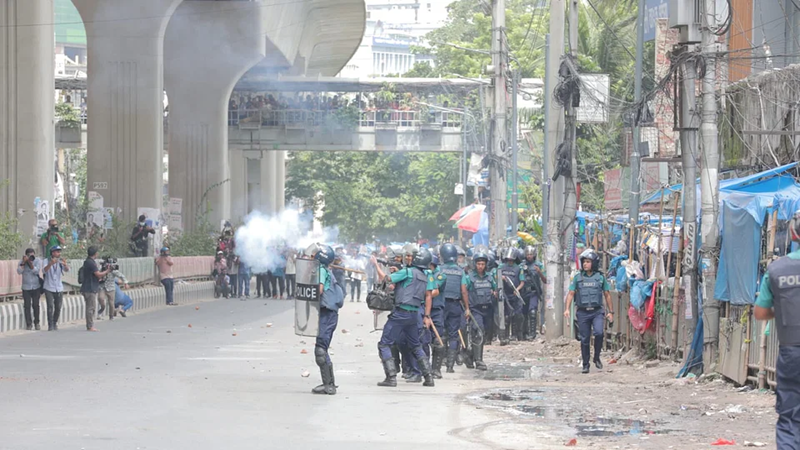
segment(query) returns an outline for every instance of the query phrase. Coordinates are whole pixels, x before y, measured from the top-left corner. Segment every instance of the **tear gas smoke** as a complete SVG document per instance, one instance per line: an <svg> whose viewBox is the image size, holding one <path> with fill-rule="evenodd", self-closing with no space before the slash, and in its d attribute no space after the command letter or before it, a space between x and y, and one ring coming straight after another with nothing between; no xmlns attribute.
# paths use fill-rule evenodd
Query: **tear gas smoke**
<svg viewBox="0 0 800 450"><path fill-rule="evenodd" d="M300 252L313 243L326 243L335 242L338 238L338 227L325 228L318 232L312 231L312 222L308 217L300 214L297 210L287 209L279 214L271 216L255 211L247 216L244 224L238 228L235 235L236 251L240 258L250 269L252 273L262 273L273 270L283 264L281 253L288 248L294 249Z"/></svg>

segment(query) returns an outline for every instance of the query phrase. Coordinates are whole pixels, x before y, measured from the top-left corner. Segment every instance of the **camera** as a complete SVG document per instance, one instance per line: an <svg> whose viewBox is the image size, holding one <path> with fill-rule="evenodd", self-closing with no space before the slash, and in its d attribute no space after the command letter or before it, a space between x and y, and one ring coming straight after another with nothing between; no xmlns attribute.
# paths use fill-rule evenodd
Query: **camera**
<svg viewBox="0 0 800 450"><path fill-rule="evenodd" d="M112 270L119 270L119 266L116 259L111 257L106 257L103 262L101 270L104 271L108 270L109 268Z"/></svg>
<svg viewBox="0 0 800 450"><path fill-rule="evenodd" d="M59 227L56 225L50 227L50 231L54 232L58 232L59 231Z"/></svg>
<svg viewBox="0 0 800 450"><path fill-rule="evenodd" d="M36 258L35 255L31 255L28 257L29 261L34 262Z"/></svg>

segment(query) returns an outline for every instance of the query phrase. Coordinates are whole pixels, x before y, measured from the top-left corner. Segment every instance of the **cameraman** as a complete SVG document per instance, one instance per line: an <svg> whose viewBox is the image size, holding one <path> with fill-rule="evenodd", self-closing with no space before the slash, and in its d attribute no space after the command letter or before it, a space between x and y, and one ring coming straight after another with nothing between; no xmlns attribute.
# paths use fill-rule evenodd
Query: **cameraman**
<svg viewBox="0 0 800 450"><path fill-rule="evenodd" d="M63 290L62 276L64 272L69 272L69 267L66 262L61 256L61 247L57 245L50 249L50 258L48 264L43 268L44 282L43 287L47 305L48 331L54 331L59 330L57 326L61 311L63 299Z"/></svg>
<svg viewBox="0 0 800 450"><path fill-rule="evenodd" d="M146 215L140 215L137 223L132 232L131 238L130 238L135 257L143 257L147 256L147 244L148 234L155 234L155 230L146 224Z"/></svg>
<svg viewBox="0 0 800 450"><path fill-rule="evenodd" d="M17 269L17 273L22 275L22 288L24 303L24 312L27 330L32 330L34 323L36 330L40 330L40 298L42 290L41 279L42 260L36 259L34 249L28 248ZM33 311L33 318L31 315L31 307Z"/></svg>
<svg viewBox="0 0 800 450"><path fill-rule="evenodd" d="M56 219L51 219L48 223L49 227L47 231L42 234L40 241L45 250L45 255L50 255L53 248L57 246L61 246L65 245L65 240L62 233L59 231L58 222Z"/></svg>
<svg viewBox="0 0 800 450"><path fill-rule="evenodd" d="M95 246L90 246L87 251L87 257L83 264L82 270L83 272L83 279L80 290L85 302L85 314L87 331L97 331L94 327L94 317L101 281L110 273L111 269L100 270L95 260L96 259L98 250Z"/></svg>
<svg viewBox="0 0 800 450"><path fill-rule="evenodd" d="M100 308L98 312L98 319L100 319L107 306L108 310L109 320L113 320L116 315L117 311L115 300L116 288L116 279L121 280L127 290L128 284L126 277L119 270L119 266L116 259L110 256L106 256L101 266L101 270L106 271L110 271L106 277L101 282L101 287L98 298L100 304Z"/></svg>
<svg viewBox="0 0 800 450"><path fill-rule="evenodd" d="M155 259L155 264L159 270L159 277L161 282L165 289L166 300L166 304L170 306L174 305L173 298L173 294L174 286L172 272L173 261L170 256L170 249L167 247L163 247L160 252L160 256Z"/></svg>

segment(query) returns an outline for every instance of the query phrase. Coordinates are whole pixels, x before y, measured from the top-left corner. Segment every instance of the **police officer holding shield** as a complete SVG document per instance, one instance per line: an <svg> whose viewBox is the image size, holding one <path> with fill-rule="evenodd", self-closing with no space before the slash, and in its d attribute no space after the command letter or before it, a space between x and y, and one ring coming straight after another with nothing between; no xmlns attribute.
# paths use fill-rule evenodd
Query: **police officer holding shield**
<svg viewBox="0 0 800 450"><path fill-rule="evenodd" d="M319 329L315 345L315 360L320 369L322 384L312 389L312 393L317 394L336 395L336 388L333 367L328 351L333 335L338 324L338 311L344 304L344 293L328 266L335 258L335 254L331 246L322 246L313 257L321 264L319 270L320 276L319 290L321 297L319 311Z"/></svg>
<svg viewBox="0 0 800 450"><path fill-rule="evenodd" d="M573 279L569 287L569 294L567 295L564 316L569 319L571 305L574 298L576 303L576 318L579 329L583 367L582 373L589 373L590 365L590 336L594 336L595 353L593 361L599 370L603 367L600 357L603 342L605 318L613 322L613 312L610 294L610 285L604 275L598 272L599 256L594 250L589 249L583 252L580 256L582 270ZM603 309L603 299L605 299L607 309Z"/></svg>
<svg viewBox="0 0 800 450"><path fill-rule="evenodd" d="M754 314L756 319L761 320L775 319L774 324L777 334L779 345L776 373L777 382L776 395L776 411L779 415L776 426L776 447L781 450L785 449L800 450L800 379L798 375L800 371L800 249L771 263L761 282L759 295L755 303ZM788 231L793 242L800 242L800 210L797 210L790 222Z"/></svg>
<svg viewBox="0 0 800 450"><path fill-rule="evenodd" d="M397 370L391 348L398 340L403 339L410 348L425 380L423 385L433 387L434 383L430 365L420 344L418 324L419 309L424 308L423 326L429 327L431 322L430 314L432 305L431 292L427 290L428 280L425 272L428 268L432 259L430 252L423 248L414 254L410 265L388 276L378 267L378 275L394 285L395 293L395 308L389 316L387 322L384 326L381 339L378 344L379 354L385 374L385 379L377 384L383 387L396 387L397 383L396 377Z"/></svg>
<svg viewBox="0 0 800 450"><path fill-rule="evenodd" d="M468 318L470 313L466 276L463 269L457 264L458 256L458 249L453 244L447 243L440 248L440 255L442 263L441 272L445 278L443 294L445 300L444 315L444 327L446 334L447 342L446 359L445 364L447 373L453 373L460 341L458 332L463 326L464 318Z"/></svg>

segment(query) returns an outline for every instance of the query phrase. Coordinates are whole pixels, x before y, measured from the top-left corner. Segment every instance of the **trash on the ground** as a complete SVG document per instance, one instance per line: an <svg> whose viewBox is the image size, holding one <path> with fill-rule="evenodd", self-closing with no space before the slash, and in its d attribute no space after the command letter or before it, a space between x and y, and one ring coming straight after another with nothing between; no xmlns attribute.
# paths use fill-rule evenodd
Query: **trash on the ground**
<svg viewBox="0 0 800 450"><path fill-rule="evenodd" d="M714 442L710 444L713 446L719 446L736 445L736 442L733 440L729 440L721 438Z"/></svg>
<svg viewBox="0 0 800 450"><path fill-rule="evenodd" d="M341 330L342 334L348 334L349 332L349 330L345 329L343 329Z"/></svg>
<svg viewBox="0 0 800 450"><path fill-rule="evenodd" d="M306 378L310 376L310 372L308 371L303 371L301 374L302 377Z"/></svg>
<svg viewBox="0 0 800 450"><path fill-rule="evenodd" d="M238 333L234 332L233 331L232 336L237 336L237 334Z"/></svg>
<svg viewBox="0 0 800 450"><path fill-rule="evenodd" d="M192 324L188 324L188 328L192 328Z"/></svg>
<svg viewBox="0 0 800 450"><path fill-rule="evenodd" d="M573 438L564 444L564 445L569 447L578 445L577 444L577 439L575 438Z"/></svg>
<svg viewBox="0 0 800 450"><path fill-rule="evenodd" d="M196 305L195 310L199 310L200 308L201 307L197 306Z"/></svg>
<svg viewBox="0 0 800 450"><path fill-rule="evenodd" d="M305 349L302 349L300 353L302 354L306 354L309 352Z"/></svg>
<svg viewBox="0 0 800 450"><path fill-rule="evenodd" d="M363 342L358 342L360 343L355 344L355 347L364 347L364 346Z"/></svg>
<svg viewBox="0 0 800 450"><path fill-rule="evenodd" d="M172 333L172 331L171 330L167 330L166 333Z"/></svg>
<svg viewBox="0 0 800 450"><path fill-rule="evenodd" d="M300 344L305 345L306 343L306 341L302 340L301 339Z"/></svg>
<svg viewBox="0 0 800 450"><path fill-rule="evenodd" d="M724 412L730 414L741 414L747 412L747 409L742 405L729 405L729 406L725 408Z"/></svg>
<svg viewBox="0 0 800 450"><path fill-rule="evenodd" d="M268 323L266 324L267 328L269 328L273 326L273 325L272 323Z"/></svg>
<svg viewBox="0 0 800 450"><path fill-rule="evenodd" d="M766 447L767 445L766 443L760 442L753 442L745 441L743 445L746 447Z"/></svg>

